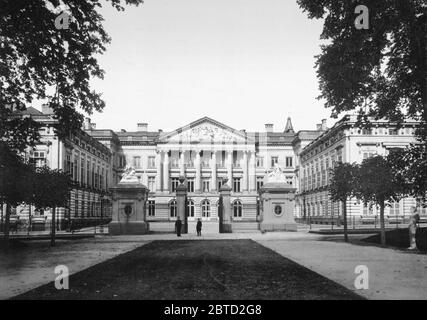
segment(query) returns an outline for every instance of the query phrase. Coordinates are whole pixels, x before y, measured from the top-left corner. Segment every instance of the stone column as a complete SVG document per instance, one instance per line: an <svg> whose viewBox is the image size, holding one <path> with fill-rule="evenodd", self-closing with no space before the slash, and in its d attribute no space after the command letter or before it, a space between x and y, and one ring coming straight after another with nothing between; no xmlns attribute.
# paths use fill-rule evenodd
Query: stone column
<svg viewBox="0 0 427 320"><path fill-rule="evenodd" d="M243 171L243 181L242 190L244 191L248 191L248 153L245 149L243 152L243 161L242 165Z"/></svg>
<svg viewBox="0 0 427 320"><path fill-rule="evenodd" d="M187 217L185 213L186 206L187 188L186 184L184 184L185 180L185 179L182 175L179 180L180 182L176 190L177 212L177 217L179 217L182 222L182 233L186 233L188 232L188 228Z"/></svg>
<svg viewBox="0 0 427 320"><path fill-rule="evenodd" d="M232 155L233 157L233 152L232 150L228 150L227 153L227 177L229 185L231 185L233 182L232 177L233 179L232 173L233 175L233 162Z"/></svg>
<svg viewBox="0 0 427 320"><path fill-rule="evenodd" d="M213 191L217 190L217 174L216 151L214 150L212 154L212 158L211 163L212 168L211 172L212 176L211 179L212 185L210 189Z"/></svg>
<svg viewBox="0 0 427 320"><path fill-rule="evenodd" d="M163 189L161 188L162 182L162 178L161 171L162 173L161 166L161 154L162 152L158 150L156 156L156 191L160 191Z"/></svg>
<svg viewBox="0 0 427 320"><path fill-rule="evenodd" d="M183 150L181 151L180 152L180 159L179 163L180 167L180 176L185 176L185 164L184 160L185 162L184 156L185 158L185 151Z"/></svg>
<svg viewBox="0 0 427 320"><path fill-rule="evenodd" d="M224 180L224 184L221 187L219 191L220 193L220 205L222 206L220 209L220 224L221 222L220 229L221 233L231 233L232 231L231 216L231 199L230 201L231 188L228 184L227 180Z"/></svg>
<svg viewBox="0 0 427 320"><path fill-rule="evenodd" d="M249 175L248 179L249 181L249 191L255 191L256 189L256 178L255 163L255 159L256 155L254 151L250 151L249 157L250 155L249 166L249 171L248 169Z"/></svg>
<svg viewBox="0 0 427 320"><path fill-rule="evenodd" d="M200 192L201 190L201 163L200 150L196 150L195 169L196 169L195 186L195 192Z"/></svg>

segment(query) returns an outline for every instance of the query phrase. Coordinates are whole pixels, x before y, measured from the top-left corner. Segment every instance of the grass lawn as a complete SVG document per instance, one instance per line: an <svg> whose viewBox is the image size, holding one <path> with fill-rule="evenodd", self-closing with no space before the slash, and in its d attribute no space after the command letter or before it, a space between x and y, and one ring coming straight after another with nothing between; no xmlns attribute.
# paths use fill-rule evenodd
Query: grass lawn
<svg viewBox="0 0 427 320"><path fill-rule="evenodd" d="M358 295L340 285L289 260L251 240L217 240L189 241L155 241L70 276L69 290L57 290L52 282L14 298L21 299L183 299L330 299L362 299Z"/></svg>

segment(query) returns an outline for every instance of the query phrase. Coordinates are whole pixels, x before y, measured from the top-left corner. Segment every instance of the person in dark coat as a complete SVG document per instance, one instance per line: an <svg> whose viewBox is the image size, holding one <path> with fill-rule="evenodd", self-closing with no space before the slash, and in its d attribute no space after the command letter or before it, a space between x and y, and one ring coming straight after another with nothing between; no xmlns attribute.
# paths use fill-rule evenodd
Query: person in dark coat
<svg viewBox="0 0 427 320"><path fill-rule="evenodd" d="M201 218L199 218L196 225L197 236L201 236L202 223L200 219Z"/></svg>
<svg viewBox="0 0 427 320"><path fill-rule="evenodd" d="M178 217L176 222L175 223L175 227L178 238L179 237L181 236L181 232L182 222L180 219L180 217Z"/></svg>

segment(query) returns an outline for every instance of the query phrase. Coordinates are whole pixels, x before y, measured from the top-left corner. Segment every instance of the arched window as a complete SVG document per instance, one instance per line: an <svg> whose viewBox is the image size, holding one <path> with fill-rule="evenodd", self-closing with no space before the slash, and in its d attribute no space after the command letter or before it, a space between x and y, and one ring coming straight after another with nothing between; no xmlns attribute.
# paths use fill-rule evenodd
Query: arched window
<svg viewBox="0 0 427 320"><path fill-rule="evenodd" d="M195 215L195 205L193 200L187 200L187 207L188 217L194 217Z"/></svg>
<svg viewBox="0 0 427 320"><path fill-rule="evenodd" d="M176 200L172 200L169 204L170 217L172 218L177 217L177 204Z"/></svg>
<svg viewBox="0 0 427 320"><path fill-rule="evenodd" d="M202 217L205 218L211 217L210 216L210 204L208 200L203 200L201 204L202 213Z"/></svg>
<svg viewBox="0 0 427 320"><path fill-rule="evenodd" d="M242 205L241 201L237 200L236 199L233 203L233 214L234 218L241 218L242 216Z"/></svg>

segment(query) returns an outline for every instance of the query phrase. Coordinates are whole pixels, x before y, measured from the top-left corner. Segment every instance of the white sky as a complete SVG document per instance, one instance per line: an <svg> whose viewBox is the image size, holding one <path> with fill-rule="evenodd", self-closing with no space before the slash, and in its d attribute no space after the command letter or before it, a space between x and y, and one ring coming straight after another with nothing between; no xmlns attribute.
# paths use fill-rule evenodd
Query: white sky
<svg viewBox="0 0 427 320"><path fill-rule="evenodd" d="M264 123L274 123L274 131L283 131L287 117L291 116L295 130L312 129L323 118L328 118L328 125L332 125L335 120L329 119L330 112L323 107L323 103L315 99L319 94L314 66L316 54L320 53L320 35L323 22L309 20L294 0L146 0L142 7L126 6L126 12L117 12L107 3L101 11L105 18L105 28L113 39L105 54L98 59L106 73L105 80L94 82L94 88L102 93L107 105L102 114L97 113L91 116L98 128L136 130L136 122L147 122L150 130L171 131L204 116L208 116L236 129L245 129L249 131L264 131Z"/></svg>

